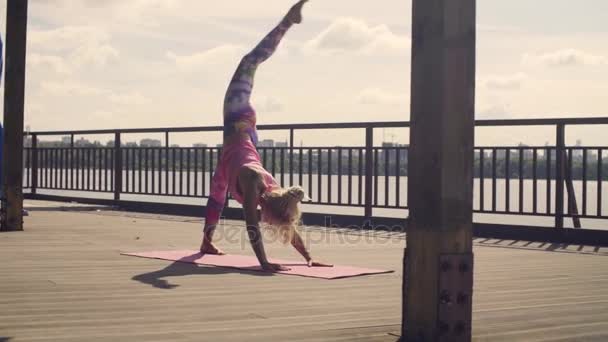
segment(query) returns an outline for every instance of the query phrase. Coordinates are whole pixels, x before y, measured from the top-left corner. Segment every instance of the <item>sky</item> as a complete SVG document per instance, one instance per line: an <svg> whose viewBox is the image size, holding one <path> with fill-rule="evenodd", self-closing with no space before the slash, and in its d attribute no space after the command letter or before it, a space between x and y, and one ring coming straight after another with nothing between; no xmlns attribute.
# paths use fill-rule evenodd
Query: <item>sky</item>
<svg viewBox="0 0 608 342"><path fill-rule="evenodd" d="M240 59L277 23L294 1L273 0L29 0L25 122L32 130L87 129L221 125L223 96L229 80ZM411 0L311 0L304 9L304 24L292 27L274 57L259 68L253 98L259 124L327 122L409 121ZM478 14L476 118L486 119L608 116L608 2L604 0L477 0ZM478 129L476 139L478 144L534 144L554 143L554 129L536 128ZM606 145L604 127L568 129L568 143L581 138L585 144ZM174 138L176 143L219 142L220 134L182 134ZM376 142L392 140L407 144L407 129L378 131ZM297 135L296 140L308 145L319 145L327 140L328 132L306 132ZM363 143L362 131L332 132L342 140L331 145L350 145ZM263 132L261 138L285 139L285 133ZM6 15L3 9L0 14L0 32L4 33ZM5 9L6 0L0 0L0 8ZM144 136L128 137L135 140Z"/></svg>

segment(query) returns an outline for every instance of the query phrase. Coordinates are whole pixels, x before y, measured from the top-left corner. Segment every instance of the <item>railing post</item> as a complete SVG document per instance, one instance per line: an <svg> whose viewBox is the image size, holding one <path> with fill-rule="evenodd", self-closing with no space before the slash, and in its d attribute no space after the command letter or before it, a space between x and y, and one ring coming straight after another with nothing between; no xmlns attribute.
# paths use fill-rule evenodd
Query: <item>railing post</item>
<svg viewBox="0 0 608 342"><path fill-rule="evenodd" d="M565 124L558 124L556 131L556 182L555 225L556 228L563 228L564 214L564 169L565 139Z"/></svg>
<svg viewBox="0 0 608 342"><path fill-rule="evenodd" d="M293 186L293 169L294 171L293 162L293 155L294 149L293 151L294 145L294 130L292 127L290 130L290 140L289 144L290 150L290 155L289 160L290 166L290 170L289 174L290 174L289 178L290 186Z"/></svg>
<svg viewBox="0 0 608 342"><path fill-rule="evenodd" d="M164 146L165 156L164 160L165 166L165 195L169 195L169 178L170 180L169 173L169 146L170 142L169 131L165 131L165 148ZM173 162L174 164L174 159Z"/></svg>
<svg viewBox="0 0 608 342"><path fill-rule="evenodd" d="M572 171L570 167L572 158L573 158L571 149L568 153L565 150L563 153L563 162L565 166L564 178L565 188L568 195L568 204L567 214L572 216L573 224L574 228L581 228L581 225L576 198L576 193L574 189Z"/></svg>
<svg viewBox="0 0 608 342"><path fill-rule="evenodd" d="M69 161L70 177L69 189L74 189L74 156L75 138L74 134L70 134L70 148L69 157L70 163ZM77 189L79 187L77 183L76 185Z"/></svg>
<svg viewBox="0 0 608 342"><path fill-rule="evenodd" d="M114 174L114 200L119 202L120 198L120 194L122 190L122 171L123 167L122 164L121 141L121 135L118 131L116 134L115 132L114 147L114 167L115 165Z"/></svg>
<svg viewBox="0 0 608 342"><path fill-rule="evenodd" d="M372 214L373 182L373 127L366 127L366 144L365 167L365 207L364 216L367 218L371 218Z"/></svg>
<svg viewBox="0 0 608 342"><path fill-rule="evenodd" d="M36 194L38 183L38 153L37 149L38 141L37 134L32 134L32 143L31 147L32 151L32 155L31 170L30 169L32 179L31 188L31 192L32 194Z"/></svg>

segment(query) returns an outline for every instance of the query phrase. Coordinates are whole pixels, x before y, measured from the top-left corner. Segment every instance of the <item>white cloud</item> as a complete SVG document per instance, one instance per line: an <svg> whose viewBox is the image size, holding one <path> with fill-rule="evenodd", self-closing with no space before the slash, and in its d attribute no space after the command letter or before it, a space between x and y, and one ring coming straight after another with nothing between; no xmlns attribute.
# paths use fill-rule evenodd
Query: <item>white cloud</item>
<svg viewBox="0 0 608 342"><path fill-rule="evenodd" d="M178 55L170 51L166 53L167 58L171 59L180 71L190 71L197 70L202 68L225 65L227 60L237 60L242 54L243 49L239 46L226 44L216 47L203 52L201 52L189 55Z"/></svg>
<svg viewBox="0 0 608 342"><path fill-rule="evenodd" d="M42 92L52 96L61 97L61 96L70 97L74 99L81 97L98 97L99 100L122 106L141 106L150 104L153 101L139 92L133 92L119 93L93 86L88 85L77 81L65 80L60 82L48 81L43 81L40 86Z"/></svg>
<svg viewBox="0 0 608 342"><path fill-rule="evenodd" d="M365 88L358 94L357 99L358 103L368 105L403 105L407 104L407 99L409 96L409 94L405 94L394 93L384 90L377 88Z"/></svg>
<svg viewBox="0 0 608 342"><path fill-rule="evenodd" d="M108 93L102 89L82 84L77 82L71 81L56 82L48 81L42 81L41 84L41 90L46 93L50 94L54 96L99 96Z"/></svg>
<svg viewBox="0 0 608 342"><path fill-rule="evenodd" d="M136 8L142 10L151 8L164 11L168 10L177 9L178 1L174 0L131 0L130 3L132 8Z"/></svg>
<svg viewBox="0 0 608 342"><path fill-rule="evenodd" d="M66 63L70 65L80 66L92 65L101 67L118 58L119 54L118 50L109 43L111 36L107 31L98 27L86 26L66 26L60 28L48 30L32 30L28 37L30 46L34 52L40 52L41 55L54 55L67 60Z"/></svg>
<svg viewBox="0 0 608 342"><path fill-rule="evenodd" d="M110 62L117 59L119 57L119 53L117 49L108 44L88 44L82 46L75 50L72 56L72 60L75 64L79 66L90 65L101 67L106 65Z"/></svg>
<svg viewBox="0 0 608 342"><path fill-rule="evenodd" d="M135 23L140 26L146 26L150 28L160 27L161 25L160 19L171 14L182 13L184 7L183 3L178 6L178 1L172 0L131 0L125 1L117 2L118 6L114 6L114 11L116 15L126 23Z"/></svg>
<svg viewBox="0 0 608 342"><path fill-rule="evenodd" d="M497 104L497 103L481 105L476 106L476 119L503 119L511 117L511 111L508 104L502 103Z"/></svg>
<svg viewBox="0 0 608 342"><path fill-rule="evenodd" d="M131 92L133 93L117 94L109 94L109 100L114 103L124 105L131 105L140 106L145 105L151 103L151 100L147 97L138 92Z"/></svg>
<svg viewBox="0 0 608 342"><path fill-rule="evenodd" d="M32 53L27 58L28 67L29 66L36 68L40 68L44 70L50 69L59 74L69 74L72 72L70 67L64 58L58 56L48 55L43 55Z"/></svg>
<svg viewBox="0 0 608 342"><path fill-rule="evenodd" d="M478 23L476 27L479 32L492 33L507 33L511 34L526 33L526 30L521 27L514 26L490 25Z"/></svg>
<svg viewBox="0 0 608 342"><path fill-rule="evenodd" d="M93 119L98 122L100 121L104 121L113 120L120 118L120 115L118 115L114 112L105 110L94 110L88 115L89 119Z"/></svg>
<svg viewBox="0 0 608 342"><path fill-rule="evenodd" d="M516 90L521 88L523 83L529 77L523 73L516 73L511 75L491 75L486 77L482 77L480 81L481 85L486 88L494 90Z"/></svg>
<svg viewBox="0 0 608 342"><path fill-rule="evenodd" d="M577 66L581 65L594 66L608 64L608 58L602 56L596 55L577 49L562 49L557 51L538 54L524 54L522 58L522 63L529 65L544 65L553 67L570 66Z"/></svg>
<svg viewBox="0 0 608 342"><path fill-rule="evenodd" d="M103 29L99 27L87 26L66 26L47 30L31 30L28 34L28 42L33 48L54 51L60 51L71 50L77 47L93 42L101 42L108 41L110 37L108 33Z"/></svg>
<svg viewBox="0 0 608 342"><path fill-rule="evenodd" d="M371 26L362 20L353 18L338 18L314 38L307 42L304 47L304 51L311 52L329 53L344 52L355 52L363 54L376 54L407 53L410 48L410 39L405 36L400 36L392 32L389 27L385 25Z"/></svg>
<svg viewBox="0 0 608 342"><path fill-rule="evenodd" d="M254 99L253 98L254 106L258 112L263 113L273 113L282 112L284 108L284 105L279 99L272 97L261 96Z"/></svg>

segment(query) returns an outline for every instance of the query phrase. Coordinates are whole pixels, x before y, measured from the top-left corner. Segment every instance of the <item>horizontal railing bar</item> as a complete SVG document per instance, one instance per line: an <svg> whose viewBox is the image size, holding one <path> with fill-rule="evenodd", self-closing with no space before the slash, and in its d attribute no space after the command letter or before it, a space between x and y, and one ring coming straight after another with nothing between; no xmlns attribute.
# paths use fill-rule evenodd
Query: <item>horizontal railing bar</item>
<svg viewBox="0 0 608 342"><path fill-rule="evenodd" d="M554 150L556 149L556 146L528 146L510 145L512 146L504 145L500 146L498 145L494 146L484 145L479 146L475 146L475 149L490 149L494 148L499 149L523 150L544 149L548 148ZM589 145L581 146L569 145L565 145L565 147L570 148L574 150L596 149L608 149L608 146L599 146ZM406 146L401 148L407 148Z"/></svg>
<svg viewBox="0 0 608 342"><path fill-rule="evenodd" d="M223 131L223 126L198 126L196 127L170 127L148 128L116 129L86 130L56 131L45 131L29 132L29 134L44 135L73 135L108 134L162 133L167 132L171 133L188 132L204 132ZM359 122L337 123L283 124L277 124L261 125L257 126L258 130L284 130L331 129L379 128L406 128L410 126L410 122L406 121L392 121L390 122ZM517 119L495 120L476 120L475 126L532 126L555 125L559 124L568 125L599 125L608 124L608 117L587 117L585 118L557 118L535 119Z"/></svg>
<svg viewBox="0 0 608 342"><path fill-rule="evenodd" d="M273 149L280 150L294 150L294 152L303 151L309 149L320 149L324 150L340 148L344 150L366 148L363 146L317 146L289 147L283 146L271 147L257 146L257 150L269 150ZM482 149L490 150L494 148L499 149L523 150L544 149L556 149L556 146L531 146L501 145L489 146L491 145L481 145L473 147L477 150ZM93 146L79 147L57 146L51 147L37 147L36 150L46 150L59 149L72 150L91 149L112 151L115 147L97 147ZM565 147L575 150L587 150L608 149L608 145L604 146L591 145L579 146L574 146L566 145ZM172 149L177 149L197 151L211 149L218 150L221 148L215 147L196 147L181 146L177 147L169 147ZM410 147L406 145L404 146L375 146L372 148L379 150L406 150ZM167 148L165 147L130 146L121 146L125 149L140 149L163 150ZM24 150L29 150L34 149L31 147L24 147Z"/></svg>
<svg viewBox="0 0 608 342"><path fill-rule="evenodd" d="M532 119L506 119L502 120L498 119L494 120L476 120L475 125L478 126L537 126L556 125L560 124L567 125L599 125L608 124L608 117L571 117L569 118L554 118Z"/></svg>
<svg viewBox="0 0 608 342"><path fill-rule="evenodd" d="M28 134L45 135L70 135L113 134L119 133L124 134L153 133L160 133L167 132L171 133L196 132L210 132L223 131L223 126L198 126L194 127L172 127L150 128L118 129L86 130L64 131L45 131L31 132ZM338 129L375 128L396 128L409 127L409 122L362 122L358 123L331 123L309 124L280 124L260 125L256 126L258 130L288 130L292 129L296 130L321 129Z"/></svg>
<svg viewBox="0 0 608 342"><path fill-rule="evenodd" d="M113 192L113 190L107 190L89 189L91 190L84 189L80 189L76 188L72 189L66 187L62 188L58 187L53 188L53 187L42 186L38 186L36 190L44 190L56 192L58 191L75 192L97 193L107 193L109 194ZM130 193L122 192L124 194L128 194Z"/></svg>
<svg viewBox="0 0 608 342"><path fill-rule="evenodd" d="M318 149L324 149L324 150L341 148L344 149L356 149L365 148L365 146L346 146L336 145L332 146L328 145L323 146L319 145L315 145L307 146L309 145L305 146L299 147L279 146L271 147L260 146L256 146L257 149L269 149L267 150L276 149L292 149L295 151L299 150ZM407 146L402 146L404 147L398 147L401 148L407 148ZM388 148L397 148L395 147L385 147ZM377 148L381 148L383 147L379 147Z"/></svg>
<svg viewBox="0 0 608 342"><path fill-rule="evenodd" d="M292 149L297 152L309 149L322 149L324 150L340 148L344 150L366 148L363 146L344 146L336 145L332 146L328 145L323 146L319 145L312 145L310 146L297 147L281 146L270 147L262 146L256 146L257 150L288 149ZM527 146L505 145L496 145L492 146L486 145L475 146L475 149L493 149L491 148L503 149L507 148L512 149L548 149L546 148L554 149L556 146ZM67 150L96 149L97 150L114 150L114 147L103 147L91 146L71 147L63 145L61 146L53 146L37 147L38 150L49 150L59 148ZM220 149L220 147L200 147L177 146L169 148L171 149L199 150ZM608 146L600 146L587 145L583 146L567 146L575 150L592 149L608 149ZM379 150L390 150L409 149L408 145L402 146L375 146L372 148ZM153 147L147 146L123 146L120 148L127 149L156 149L161 150L167 148L160 146ZM23 149L27 150L34 149L26 145Z"/></svg>
<svg viewBox="0 0 608 342"><path fill-rule="evenodd" d="M494 214L499 215L503 215L526 216L530 216L549 217L553 217L554 213L545 213L537 212L539 213L534 213L530 211L526 211L522 213L517 210L509 210L511 211L499 210L495 211L489 210L482 210L476 209L472 212L478 214L485 214L490 215ZM593 216L593 218L598 218L595 216ZM565 217L567 216L566 214Z"/></svg>

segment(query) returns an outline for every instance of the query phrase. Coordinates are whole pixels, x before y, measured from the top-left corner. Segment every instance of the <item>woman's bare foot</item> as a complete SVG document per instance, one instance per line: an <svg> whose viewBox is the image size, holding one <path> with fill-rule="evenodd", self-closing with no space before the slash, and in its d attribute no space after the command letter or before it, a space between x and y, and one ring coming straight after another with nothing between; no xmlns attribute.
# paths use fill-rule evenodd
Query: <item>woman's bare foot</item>
<svg viewBox="0 0 608 342"><path fill-rule="evenodd" d="M220 249L215 246L212 242L208 242L206 239L205 241L203 241L200 247L200 253L202 254L221 255L225 255L225 253Z"/></svg>
<svg viewBox="0 0 608 342"><path fill-rule="evenodd" d="M308 0L301 0L293 6L289 11L287 15L288 20L293 23L296 24L300 24L302 21L302 8L304 5Z"/></svg>

